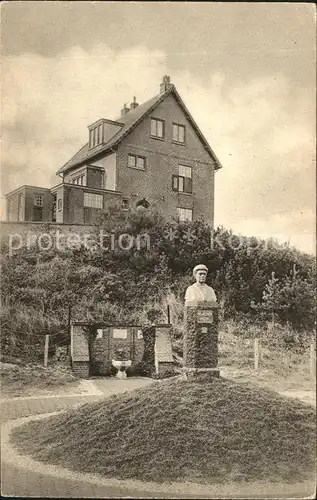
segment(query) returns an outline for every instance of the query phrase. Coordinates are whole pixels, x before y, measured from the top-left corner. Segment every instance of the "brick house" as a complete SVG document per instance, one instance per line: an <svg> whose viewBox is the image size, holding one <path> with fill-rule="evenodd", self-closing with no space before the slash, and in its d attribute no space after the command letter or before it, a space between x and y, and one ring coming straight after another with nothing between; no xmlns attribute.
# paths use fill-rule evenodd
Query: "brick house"
<svg viewBox="0 0 317 500"><path fill-rule="evenodd" d="M38 221L62 223L90 224L98 221L101 212L107 212L110 205L120 205L125 211L143 204L146 208L150 206L167 216L184 220L202 217L212 225L214 217L214 179L215 171L221 168L221 164L189 112L169 77L165 76L160 86L160 93L139 106L134 97L129 109L125 104L121 112L121 116L115 120L100 119L88 126L88 141L57 173L61 178L61 183L49 189L27 186L23 186L7 194L7 221Z"/></svg>

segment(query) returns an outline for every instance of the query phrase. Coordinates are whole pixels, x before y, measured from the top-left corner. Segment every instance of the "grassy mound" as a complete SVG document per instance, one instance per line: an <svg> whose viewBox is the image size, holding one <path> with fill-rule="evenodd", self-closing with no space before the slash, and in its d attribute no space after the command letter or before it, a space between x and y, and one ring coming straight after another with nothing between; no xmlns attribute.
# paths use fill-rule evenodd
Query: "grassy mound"
<svg viewBox="0 0 317 500"><path fill-rule="evenodd" d="M231 481L295 481L311 479L314 465L315 417L313 408L263 389L222 379L206 384L192 383L174 378L128 393L121 394L93 404L86 404L81 407L41 421L31 422L14 431L13 440L20 449L40 460L61 465L77 471L99 473L110 477L139 479L149 481L190 481L202 483L216 483Z"/></svg>

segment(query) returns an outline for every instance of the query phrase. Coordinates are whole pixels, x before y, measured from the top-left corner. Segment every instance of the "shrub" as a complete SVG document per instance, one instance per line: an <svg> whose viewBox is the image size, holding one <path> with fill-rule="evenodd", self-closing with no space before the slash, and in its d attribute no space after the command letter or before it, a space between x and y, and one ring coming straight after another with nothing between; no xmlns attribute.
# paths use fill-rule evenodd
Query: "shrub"
<svg viewBox="0 0 317 500"><path fill-rule="evenodd" d="M167 370L162 373L156 374L158 373L153 373L152 376L153 379L161 380L177 376L180 374L177 371L173 370Z"/></svg>

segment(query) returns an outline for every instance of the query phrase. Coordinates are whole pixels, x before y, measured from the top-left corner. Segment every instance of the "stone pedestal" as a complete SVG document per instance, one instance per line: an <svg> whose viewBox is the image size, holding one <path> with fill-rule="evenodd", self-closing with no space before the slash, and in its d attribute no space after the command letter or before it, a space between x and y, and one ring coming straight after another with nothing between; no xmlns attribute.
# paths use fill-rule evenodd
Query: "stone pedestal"
<svg viewBox="0 0 317 500"><path fill-rule="evenodd" d="M184 339L184 365L183 372L187 380L207 381L219 376L218 361L218 315L220 306L216 303L208 302L199 302L192 305L189 304L185 306L185 313L186 329Z"/></svg>

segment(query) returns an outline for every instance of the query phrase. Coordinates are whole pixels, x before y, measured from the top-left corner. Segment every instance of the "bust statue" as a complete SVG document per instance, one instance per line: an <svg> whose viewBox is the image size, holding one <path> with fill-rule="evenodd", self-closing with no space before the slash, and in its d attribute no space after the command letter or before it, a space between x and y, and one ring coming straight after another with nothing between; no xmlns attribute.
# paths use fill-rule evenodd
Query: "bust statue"
<svg viewBox="0 0 317 500"><path fill-rule="evenodd" d="M198 264L193 270L193 275L197 282L187 288L185 296L185 306L190 305L197 305L198 302L216 302L216 296L214 290L205 283L208 271L208 268L203 264Z"/></svg>

